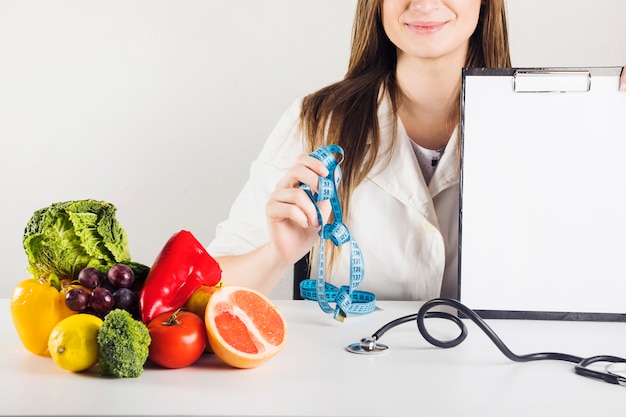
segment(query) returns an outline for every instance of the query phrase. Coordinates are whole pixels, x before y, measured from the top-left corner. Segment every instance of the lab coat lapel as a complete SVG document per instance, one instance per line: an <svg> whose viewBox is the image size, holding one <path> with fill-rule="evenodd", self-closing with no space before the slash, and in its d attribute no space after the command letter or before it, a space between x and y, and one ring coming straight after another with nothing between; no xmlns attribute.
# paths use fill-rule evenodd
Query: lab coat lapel
<svg viewBox="0 0 626 417"><path fill-rule="evenodd" d="M438 223L431 196L422 174L413 149L401 123L399 119L394 120L394 116L386 99L381 105L379 112L381 135L381 151L375 166L367 178L404 204L418 211L431 223L437 227ZM398 137L394 145L394 136ZM393 130L397 126L397 132Z"/></svg>

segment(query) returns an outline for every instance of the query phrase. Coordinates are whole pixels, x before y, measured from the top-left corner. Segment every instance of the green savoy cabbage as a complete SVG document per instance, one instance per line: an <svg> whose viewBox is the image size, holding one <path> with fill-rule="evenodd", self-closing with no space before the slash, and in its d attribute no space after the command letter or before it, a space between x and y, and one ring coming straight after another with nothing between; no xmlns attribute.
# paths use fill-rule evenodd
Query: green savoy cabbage
<svg viewBox="0 0 626 417"><path fill-rule="evenodd" d="M127 235L115 216L117 207L109 203L90 199L55 203L36 211L29 220L24 232L23 245L28 258L29 270L36 278L63 278L75 279L80 270L86 267L93 267L104 270L117 263L129 263L131 259Z"/></svg>

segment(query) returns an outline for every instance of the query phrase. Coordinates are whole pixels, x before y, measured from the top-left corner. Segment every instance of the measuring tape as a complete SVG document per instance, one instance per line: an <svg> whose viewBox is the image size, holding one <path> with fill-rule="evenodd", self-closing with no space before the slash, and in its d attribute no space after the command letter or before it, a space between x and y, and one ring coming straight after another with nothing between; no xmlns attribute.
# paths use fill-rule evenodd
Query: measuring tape
<svg viewBox="0 0 626 417"><path fill-rule="evenodd" d="M333 144L319 148L309 155L324 163L329 172L326 177L319 177L318 193L314 193L309 185L301 183L300 188L305 191L315 206L318 218L318 224L323 225L319 233L320 237L318 258L317 279L311 279L303 280L300 284L301 296L306 299L316 300L323 311L328 314L333 313L335 320L343 322L348 314L363 314L371 312L376 309L374 293L354 290L361 283L364 273L363 255L358 245L343 222L341 208L337 193L337 188L341 179L341 170L339 166L343 160L344 152L340 146ZM325 282L324 244L325 240L329 240L336 246L340 246L349 242L351 246L350 257L350 283L339 288ZM325 200L329 200L332 208L333 218L332 223L324 224L318 203ZM328 303L335 301L336 305L334 309ZM338 161L334 154L339 154L342 158Z"/></svg>

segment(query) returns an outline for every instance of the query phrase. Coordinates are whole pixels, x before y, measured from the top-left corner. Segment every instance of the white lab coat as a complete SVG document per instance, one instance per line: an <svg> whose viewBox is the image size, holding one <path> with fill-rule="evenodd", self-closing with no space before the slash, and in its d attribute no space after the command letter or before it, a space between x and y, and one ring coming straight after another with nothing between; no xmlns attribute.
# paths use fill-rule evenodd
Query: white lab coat
<svg viewBox="0 0 626 417"><path fill-rule="evenodd" d="M395 300L424 300L440 296L455 296L457 287L458 237L459 166L457 152L457 131L453 134L430 183L426 185L408 136L398 118L397 125L397 141L389 159L381 158L363 183L354 190L350 216L346 224L364 254L364 278L358 289L375 293L378 299ZM252 163L249 179L232 205L228 219L217 226L216 237L208 246L208 251L214 256L246 253L267 241L268 237L265 215L265 205L276 184L288 169L292 167L297 156L306 152L299 127L300 99L289 108L277 124L256 160ZM387 101L383 101L379 113L383 149L389 149L393 136L393 117ZM341 258L328 281L337 286L349 284L349 243L342 250Z"/></svg>

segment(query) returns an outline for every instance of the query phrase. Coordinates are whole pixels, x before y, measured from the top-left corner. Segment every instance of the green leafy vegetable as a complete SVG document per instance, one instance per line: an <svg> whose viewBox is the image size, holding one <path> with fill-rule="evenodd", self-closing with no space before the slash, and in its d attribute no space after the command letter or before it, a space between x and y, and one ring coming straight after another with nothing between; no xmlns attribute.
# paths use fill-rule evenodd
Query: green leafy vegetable
<svg viewBox="0 0 626 417"><path fill-rule="evenodd" d="M114 309L105 316L103 323L98 332L97 339L99 347L99 357L98 361L101 375L123 378L140 376L143 372L143 367L148 357L151 338L146 325L140 321L133 318L128 311L120 309Z"/></svg>
<svg viewBox="0 0 626 417"><path fill-rule="evenodd" d="M47 207L37 210L28 222L24 232L23 243L28 259L30 272L37 278L52 276L63 278L75 279L79 271L86 267L95 267L103 271L117 263L130 263L130 254L127 234L115 217L116 207L110 203L90 199L55 203Z"/></svg>

